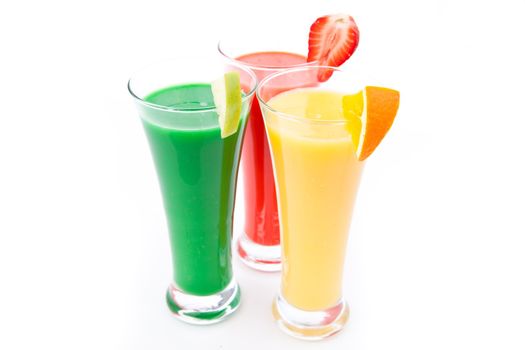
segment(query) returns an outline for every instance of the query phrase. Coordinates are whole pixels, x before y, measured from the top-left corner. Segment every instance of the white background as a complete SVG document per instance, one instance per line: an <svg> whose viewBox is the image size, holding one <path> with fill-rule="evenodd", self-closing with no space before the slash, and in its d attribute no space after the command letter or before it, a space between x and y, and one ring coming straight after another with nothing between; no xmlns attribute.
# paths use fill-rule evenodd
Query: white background
<svg viewBox="0 0 525 350"><path fill-rule="evenodd" d="M525 349L525 137L524 0L476 1L431 0L263 1L49 1L3 1L0 6L0 349L298 349ZM368 162L361 188L350 240L345 278L345 296L351 305L351 320L342 334L320 343L307 343L285 336L273 323L269 306L279 284L279 276L253 272L234 260L235 272L243 290L243 304L236 315L222 324L206 327L187 326L172 318L163 300L170 273L168 239L156 177L141 125L126 90L126 81L135 70L149 63L187 53L197 56L212 55L221 31L234 29L248 38L251 30L304 28L305 46L309 24L319 15L342 11L353 15L361 29L361 44L352 60L401 89L400 113L389 135ZM242 195L239 191L236 228L242 227Z"/></svg>

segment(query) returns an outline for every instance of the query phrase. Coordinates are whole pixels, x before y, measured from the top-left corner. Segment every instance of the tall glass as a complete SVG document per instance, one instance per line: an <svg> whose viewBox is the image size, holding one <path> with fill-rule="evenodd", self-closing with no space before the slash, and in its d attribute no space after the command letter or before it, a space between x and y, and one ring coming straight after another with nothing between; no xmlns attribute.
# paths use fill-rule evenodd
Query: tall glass
<svg viewBox="0 0 525 350"><path fill-rule="evenodd" d="M336 68L305 67L290 70L267 77L258 85L257 94L264 118L271 149L276 181L281 225L281 240L283 259L283 268L281 288L273 306L274 315L280 327L291 335L306 339L321 339L339 331L347 321L349 312L342 294L343 270L347 240L354 204L364 163L357 160L347 118L343 117L342 98L354 77ZM334 72L329 80L307 88L292 89L277 95L275 87L308 77L307 82L316 78L319 69L327 69Z"/></svg>
<svg viewBox="0 0 525 350"><path fill-rule="evenodd" d="M256 86L255 76L247 69L230 63L227 68L222 64L213 65L208 61L189 59L163 62L144 69L130 79L128 86L141 118L156 168L163 199L171 245L173 278L167 292L167 303L172 312L181 320L196 324L206 324L218 322L231 313L239 306L240 290L233 277L231 261L231 244L234 201L241 146L248 114ZM234 70L240 73L243 90L241 119L236 133L225 138L221 138L217 111L214 105L210 82L222 76L228 70Z"/></svg>
<svg viewBox="0 0 525 350"><path fill-rule="evenodd" d="M244 184L245 203L245 226L237 242L237 250L242 261L252 268L263 271L277 271L281 269L281 259L279 222L275 186L270 152L260 108L256 98L250 112L242 154L242 164ZM309 66L316 63L306 63L307 47L303 29L299 35L295 35L289 31L280 33L273 36L266 32L260 37L252 35L248 39L237 38L238 40L222 40L218 46L219 52L230 61L251 69L259 81L270 75L289 68ZM305 81L297 80L298 86L272 86L276 93L286 89L300 86Z"/></svg>

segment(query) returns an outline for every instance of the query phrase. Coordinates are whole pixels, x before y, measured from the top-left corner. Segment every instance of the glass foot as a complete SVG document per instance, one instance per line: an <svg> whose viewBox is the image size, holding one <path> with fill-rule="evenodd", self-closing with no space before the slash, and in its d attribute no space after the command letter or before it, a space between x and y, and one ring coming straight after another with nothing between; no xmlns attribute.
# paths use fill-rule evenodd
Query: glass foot
<svg viewBox="0 0 525 350"><path fill-rule="evenodd" d="M218 293L207 296L197 296L185 293L178 289L172 284L169 286L166 297L169 308L178 319L187 323L201 325L213 324L221 321L233 313L238 308L240 301L240 289L237 283L233 279L225 289Z"/></svg>
<svg viewBox="0 0 525 350"><path fill-rule="evenodd" d="M316 311L307 311L299 309L291 305L279 294L274 301L272 311L279 328L289 335L304 340L320 340L328 337L340 331L348 321L349 313L347 302L341 301L335 306L328 309Z"/></svg>
<svg viewBox="0 0 525 350"><path fill-rule="evenodd" d="M237 252L243 263L256 270L267 272L275 272L281 270L281 250L280 245L276 245L268 246L255 243L243 233L237 241Z"/></svg>

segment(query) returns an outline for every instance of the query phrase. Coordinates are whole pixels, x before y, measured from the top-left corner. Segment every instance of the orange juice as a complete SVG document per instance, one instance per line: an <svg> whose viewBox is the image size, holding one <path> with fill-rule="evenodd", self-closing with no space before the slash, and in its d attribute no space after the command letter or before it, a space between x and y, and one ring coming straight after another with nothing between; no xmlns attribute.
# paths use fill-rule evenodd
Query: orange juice
<svg viewBox="0 0 525 350"><path fill-rule="evenodd" d="M354 203L364 163L357 160L348 126L348 121L344 118L342 108L342 94L317 88L305 88L288 91L273 97L267 104L273 111L266 111L265 120L272 151L278 194L279 212L281 223L281 239L283 259L283 268L281 294L290 304L300 309L310 311L326 309L338 304L342 298L342 278L346 246Z"/></svg>

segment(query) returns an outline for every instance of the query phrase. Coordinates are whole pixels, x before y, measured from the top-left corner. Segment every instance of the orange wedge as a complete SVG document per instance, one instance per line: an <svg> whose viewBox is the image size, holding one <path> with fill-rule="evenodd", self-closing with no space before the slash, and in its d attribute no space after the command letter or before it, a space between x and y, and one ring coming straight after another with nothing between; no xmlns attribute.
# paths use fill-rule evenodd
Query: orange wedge
<svg viewBox="0 0 525 350"><path fill-rule="evenodd" d="M399 92L395 90L383 87L367 86L364 90L352 95L347 95L343 97L343 112L348 121L349 128L356 151L357 158L361 161L367 159L381 142L393 123L399 106L400 96Z"/></svg>

